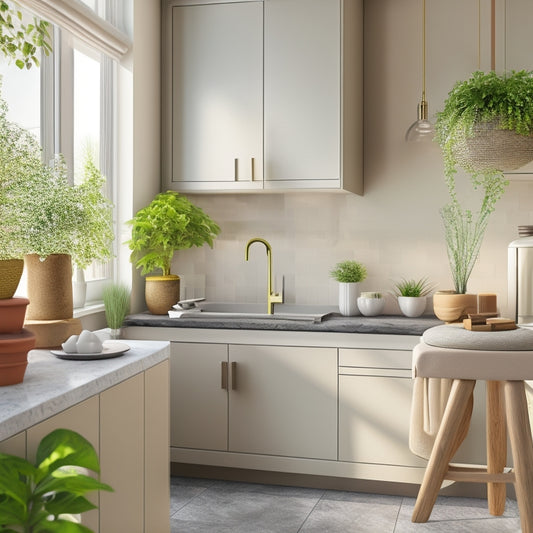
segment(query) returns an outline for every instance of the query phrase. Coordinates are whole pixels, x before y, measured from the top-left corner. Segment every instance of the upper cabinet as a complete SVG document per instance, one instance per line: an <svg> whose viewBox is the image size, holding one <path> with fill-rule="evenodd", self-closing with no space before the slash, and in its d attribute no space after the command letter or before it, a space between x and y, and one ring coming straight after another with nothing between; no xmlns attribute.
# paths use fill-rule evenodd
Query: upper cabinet
<svg viewBox="0 0 533 533"><path fill-rule="evenodd" d="M309 189L345 190L359 194L363 193L362 82L363 24L362 0L278 0L223 2L218 1L170 0L164 15L163 169L165 187L186 192Z"/></svg>

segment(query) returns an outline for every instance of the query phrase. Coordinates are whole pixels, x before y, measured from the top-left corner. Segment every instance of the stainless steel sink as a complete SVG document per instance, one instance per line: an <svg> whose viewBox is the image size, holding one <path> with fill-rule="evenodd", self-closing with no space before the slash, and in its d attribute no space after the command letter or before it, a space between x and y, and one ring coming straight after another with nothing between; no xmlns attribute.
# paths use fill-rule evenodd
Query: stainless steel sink
<svg viewBox="0 0 533 533"><path fill-rule="evenodd" d="M274 314L269 314L265 312L266 304L246 303L212 302L201 302L198 306L203 311L184 315L184 316L196 319L207 318L263 319L272 320L283 320L304 321L318 323L337 309L333 306L315 306L291 304L276 304L274 310Z"/></svg>

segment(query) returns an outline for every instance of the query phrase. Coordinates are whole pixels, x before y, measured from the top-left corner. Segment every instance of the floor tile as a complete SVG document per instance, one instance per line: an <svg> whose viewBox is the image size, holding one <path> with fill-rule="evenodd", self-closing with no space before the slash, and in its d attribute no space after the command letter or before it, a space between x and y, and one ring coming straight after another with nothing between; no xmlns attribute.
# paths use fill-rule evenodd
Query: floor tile
<svg viewBox="0 0 533 533"><path fill-rule="evenodd" d="M206 489L172 515L172 526L177 531L191 533L198 531L203 531L211 533L225 533L230 531L236 533L296 533L319 499L317 496L305 497L300 494L296 495L285 495L268 493L267 485L263 487L263 493L257 485L249 487L254 490L245 491L242 485L236 487L231 482L228 486L213 486Z"/></svg>
<svg viewBox="0 0 533 533"><path fill-rule="evenodd" d="M170 516L171 516L214 483L212 480L207 480L191 478L171 477L170 492Z"/></svg>
<svg viewBox="0 0 533 533"><path fill-rule="evenodd" d="M486 499L439 497L427 523L417 524L410 522L415 502L414 498L405 498L401 507L397 525L393 533L416 533L435 532L458 533L520 533L520 521L516 501L512 500L507 501L505 514L501 517L495 517L489 514Z"/></svg>

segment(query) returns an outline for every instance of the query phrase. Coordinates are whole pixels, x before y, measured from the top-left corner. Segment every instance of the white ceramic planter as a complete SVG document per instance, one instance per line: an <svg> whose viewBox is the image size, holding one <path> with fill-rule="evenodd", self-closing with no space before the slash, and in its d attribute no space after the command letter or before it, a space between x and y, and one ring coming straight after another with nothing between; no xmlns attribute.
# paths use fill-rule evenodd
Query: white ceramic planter
<svg viewBox="0 0 533 533"><path fill-rule="evenodd" d="M421 316L424 312L426 308L426 303L427 301L425 296L416 297L402 296L398 296L398 303L401 311L405 316L410 317L417 317Z"/></svg>
<svg viewBox="0 0 533 533"><path fill-rule="evenodd" d="M358 282L350 283L345 283L339 282L339 310L342 315L347 316L355 316L360 314L357 302L360 292L360 287Z"/></svg>
<svg viewBox="0 0 533 533"><path fill-rule="evenodd" d="M365 316L373 316L380 315L383 311L385 304L385 298L376 298L358 297L357 302L360 312Z"/></svg>

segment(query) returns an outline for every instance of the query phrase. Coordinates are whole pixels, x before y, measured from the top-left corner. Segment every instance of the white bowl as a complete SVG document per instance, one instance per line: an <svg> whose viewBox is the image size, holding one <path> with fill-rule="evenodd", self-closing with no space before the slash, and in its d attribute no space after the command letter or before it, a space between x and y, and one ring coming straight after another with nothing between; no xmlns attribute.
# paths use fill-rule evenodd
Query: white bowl
<svg viewBox="0 0 533 533"><path fill-rule="evenodd" d="M385 304L385 298L373 298L359 297L357 300L357 304L360 311L362 315L367 316L373 316L380 315L383 311Z"/></svg>

